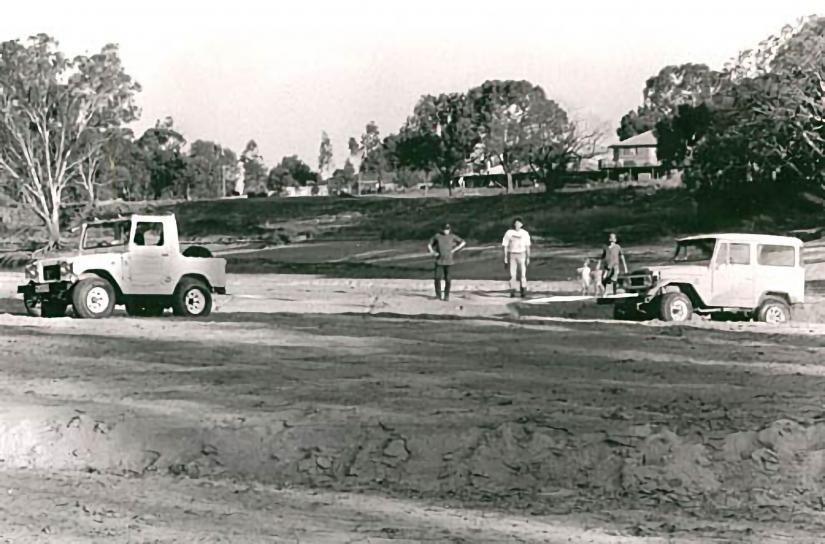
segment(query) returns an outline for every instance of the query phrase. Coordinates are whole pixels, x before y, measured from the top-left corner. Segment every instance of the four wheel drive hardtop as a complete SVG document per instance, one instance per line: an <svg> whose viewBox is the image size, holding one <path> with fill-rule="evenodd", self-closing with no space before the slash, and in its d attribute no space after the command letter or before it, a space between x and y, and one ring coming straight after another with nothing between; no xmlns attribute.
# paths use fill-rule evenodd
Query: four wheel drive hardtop
<svg viewBox="0 0 825 544"><path fill-rule="evenodd" d="M162 315L165 309L171 307L176 315L195 317L210 315L212 307L212 294L226 294L226 260L212 257L206 248L194 246L181 253L175 215L141 215L89 222L82 226L79 247L75 253L40 258L24 268L27 283L18 287L29 314L47 317L64 315L69 305L73 306L76 316L88 318L106 317L111 314L116 304L124 304L130 315Z"/></svg>
<svg viewBox="0 0 825 544"><path fill-rule="evenodd" d="M752 234L712 234L686 237L678 240L674 256L668 265L646 267L619 276L619 286L625 293L619 297L606 297L600 301L614 303L614 315L620 319L654 315L668 321L683 321L689 319L693 313L722 314L734 313L745 314L761 321L779 323L789 321L791 305L804 303L805 273L802 257L803 241L792 237Z"/></svg>

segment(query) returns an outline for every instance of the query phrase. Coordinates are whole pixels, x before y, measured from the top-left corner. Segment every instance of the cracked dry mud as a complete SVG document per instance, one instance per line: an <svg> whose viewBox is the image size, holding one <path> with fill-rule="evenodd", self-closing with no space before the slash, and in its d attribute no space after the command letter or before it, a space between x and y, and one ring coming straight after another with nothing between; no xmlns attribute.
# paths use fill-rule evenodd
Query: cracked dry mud
<svg viewBox="0 0 825 544"><path fill-rule="evenodd" d="M0 316L0 518L0 542L45 542L816 542L824 528L825 512L825 359L818 325L772 328L750 324L697 323L689 326L517 319L506 297L465 288L447 305L427 298L418 284L319 281L257 276L258 298L230 297L208 321L115 318L103 321L42 320L7 314ZM251 292L250 277L234 277L235 293ZM15 311L17 301L9 300L0 310ZM299 301L310 312L295 313Z"/></svg>

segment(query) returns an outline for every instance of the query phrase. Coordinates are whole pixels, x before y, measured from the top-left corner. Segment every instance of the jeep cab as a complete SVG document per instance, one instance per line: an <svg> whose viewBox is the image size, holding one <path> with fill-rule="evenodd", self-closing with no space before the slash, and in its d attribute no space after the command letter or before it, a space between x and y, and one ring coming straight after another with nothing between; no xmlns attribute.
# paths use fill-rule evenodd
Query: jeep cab
<svg viewBox="0 0 825 544"><path fill-rule="evenodd" d="M614 314L618 319L653 315L667 321L686 321L695 313L716 315L744 314L760 321L783 323L789 320L791 305L804 303L805 271L802 259L802 241L797 238L754 234L715 234L688 237L678 240L673 258L665 265L642 268L619 276L619 286L625 293L623 297L615 299Z"/></svg>
<svg viewBox="0 0 825 544"><path fill-rule="evenodd" d="M18 286L28 313L45 317L63 316L70 304L78 317L97 318L110 316L116 304L125 305L128 314L140 316L158 316L171 306L175 315L194 317L210 315L212 307L212 294L226 294L226 260L212 257L208 250L196 246L181 253L175 216L169 215L141 215L86 223L82 226L78 250L71 254L46 257L32 262L25 268L26 284Z"/></svg>

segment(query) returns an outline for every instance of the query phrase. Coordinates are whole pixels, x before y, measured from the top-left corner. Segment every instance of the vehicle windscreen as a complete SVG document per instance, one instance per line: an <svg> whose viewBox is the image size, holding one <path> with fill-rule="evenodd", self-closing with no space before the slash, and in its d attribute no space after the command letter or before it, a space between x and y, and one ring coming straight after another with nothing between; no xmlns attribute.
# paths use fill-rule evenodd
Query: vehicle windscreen
<svg viewBox="0 0 825 544"><path fill-rule="evenodd" d="M709 265L712 257L716 241L715 239L692 239L678 242L673 261L680 263L686 263L702 265Z"/></svg>
<svg viewBox="0 0 825 544"><path fill-rule="evenodd" d="M89 249L127 245L131 226L131 221L118 221L116 222L98 223L92 224L87 226L83 243L83 249Z"/></svg>

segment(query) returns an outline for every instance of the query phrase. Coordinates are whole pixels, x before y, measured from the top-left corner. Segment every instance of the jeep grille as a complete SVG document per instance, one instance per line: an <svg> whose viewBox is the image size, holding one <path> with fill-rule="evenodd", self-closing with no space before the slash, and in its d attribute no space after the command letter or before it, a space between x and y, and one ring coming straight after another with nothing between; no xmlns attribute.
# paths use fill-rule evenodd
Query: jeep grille
<svg viewBox="0 0 825 544"><path fill-rule="evenodd" d="M43 275L44 281L59 281L61 277L60 265L51 265L43 267Z"/></svg>

